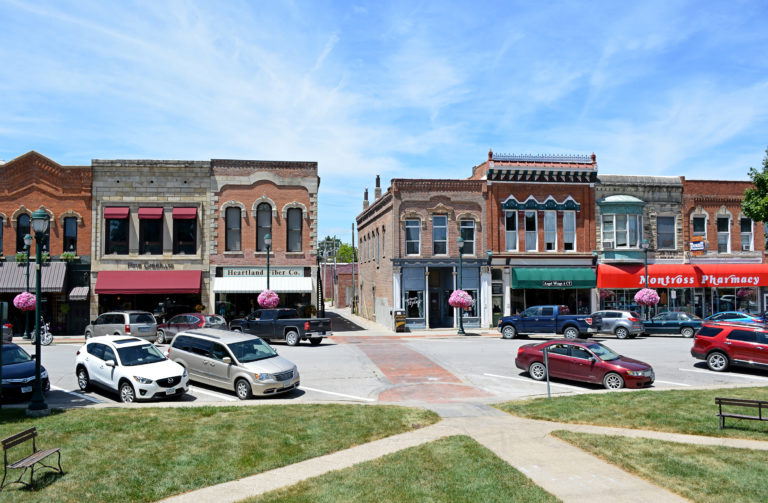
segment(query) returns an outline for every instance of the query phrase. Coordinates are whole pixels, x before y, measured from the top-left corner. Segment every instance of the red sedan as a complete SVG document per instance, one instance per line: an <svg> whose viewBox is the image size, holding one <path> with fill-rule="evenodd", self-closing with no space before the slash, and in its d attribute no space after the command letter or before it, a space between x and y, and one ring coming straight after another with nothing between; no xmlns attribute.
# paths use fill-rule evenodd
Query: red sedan
<svg viewBox="0 0 768 503"><path fill-rule="evenodd" d="M541 343L524 345L519 348L515 363L518 368L528 372L533 379L540 381L546 379L543 351L547 351L550 378L551 377L601 384L608 389L620 389L624 387L638 388L651 385L655 378L653 368L648 364L641 361L619 355L600 343L584 340L553 340Z"/></svg>

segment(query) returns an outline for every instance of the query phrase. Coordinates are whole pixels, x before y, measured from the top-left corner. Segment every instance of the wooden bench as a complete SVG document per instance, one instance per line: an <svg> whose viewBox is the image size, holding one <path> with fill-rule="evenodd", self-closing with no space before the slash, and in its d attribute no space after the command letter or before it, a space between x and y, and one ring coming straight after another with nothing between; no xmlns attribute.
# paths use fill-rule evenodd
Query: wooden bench
<svg viewBox="0 0 768 503"><path fill-rule="evenodd" d="M762 413L764 409L768 411L768 401L719 397L715 397L715 402L719 408L718 416L719 418L719 428L721 431L724 427L724 419L727 417L740 419L764 421L768 421L768 417ZM757 415L748 415L723 412L723 406L729 406L757 408Z"/></svg>
<svg viewBox="0 0 768 503"><path fill-rule="evenodd" d="M33 489L35 464L39 464L45 467L57 470L56 467L44 464L43 460L54 453L58 453L58 471L62 474L64 473L61 466L61 455L60 448L56 448L43 450L37 450L35 438L39 435L34 427L16 434L1 441L4 454L4 475L0 486L0 490L6 486L6 477L9 469L23 469L23 471L17 480L9 483L21 483ZM8 452L11 448L32 440L32 453L20 459L9 463L8 456ZM31 471L30 483L27 483L22 480L28 469Z"/></svg>

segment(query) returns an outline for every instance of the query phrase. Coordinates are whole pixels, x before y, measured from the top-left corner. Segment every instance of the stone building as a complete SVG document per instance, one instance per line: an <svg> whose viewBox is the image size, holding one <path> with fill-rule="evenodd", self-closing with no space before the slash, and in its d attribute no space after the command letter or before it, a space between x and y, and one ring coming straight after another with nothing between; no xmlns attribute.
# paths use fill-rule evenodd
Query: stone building
<svg viewBox="0 0 768 503"><path fill-rule="evenodd" d="M11 306L8 313L15 334L21 334L26 330L27 320L12 304L13 297L26 289L28 279L31 293L35 290L36 274L34 263L36 251L34 241L29 254L32 262L27 279L26 262L21 254L17 263L17 253L25 254L24 236L32 233L30 220L33 210L42 209L49 215L49 227L42 245L50 259L42 266L41 283L42 296L41 303L42 315L57 333L82 332L84 320L88 319L88 292L91 249L91 192L92 176L90 166L63 166L33 150L0 166L0 238L0 300ZM30 327L34 329L34 318Z"/></svg>
<svg viewBox="0 0 768 503"><path fill-rule="evenodd" d="M257 295L268 287L280 295L280 307L295 307L304 315L314 311L318 307L317 274L318 193L320 181L317 162L238 160L212 160L211 198L213 202L209 227L212 238L207 250L210 255L210 275L213 279L207 296L215 302L217 313L223 313L228 319L236 315L245 315L258 308ZM271 237L271 245L267 246L267 236Z"/></svg>

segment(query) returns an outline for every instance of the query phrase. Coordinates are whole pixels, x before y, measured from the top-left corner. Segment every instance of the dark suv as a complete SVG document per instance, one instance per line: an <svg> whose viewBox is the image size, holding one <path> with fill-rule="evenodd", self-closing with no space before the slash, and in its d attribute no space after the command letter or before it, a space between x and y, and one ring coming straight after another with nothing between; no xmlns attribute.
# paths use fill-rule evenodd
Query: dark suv
<svg viewBox="0 0 768 503"><path fill-rule="evenodd" d="M768 327L749 323L727 322L705 322L696 334L691 353L694 358L705 360L709 369L719 372L724 371L731 365L768 369Z"/></svg>

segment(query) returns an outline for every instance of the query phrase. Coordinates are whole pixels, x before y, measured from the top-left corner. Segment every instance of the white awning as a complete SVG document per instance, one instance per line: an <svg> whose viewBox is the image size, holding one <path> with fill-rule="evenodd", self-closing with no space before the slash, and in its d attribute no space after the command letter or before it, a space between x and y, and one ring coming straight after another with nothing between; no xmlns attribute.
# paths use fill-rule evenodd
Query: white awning
<svg viewBox="0 0 768 503"><path fill-rule="evenodd" d="M214 280L213 292L218 293L257 293L267 289L267 282L265 277L216 277ZM278 293L309 293L313 291L313 282L311 277L270 277L270 289Z"/></svg>

